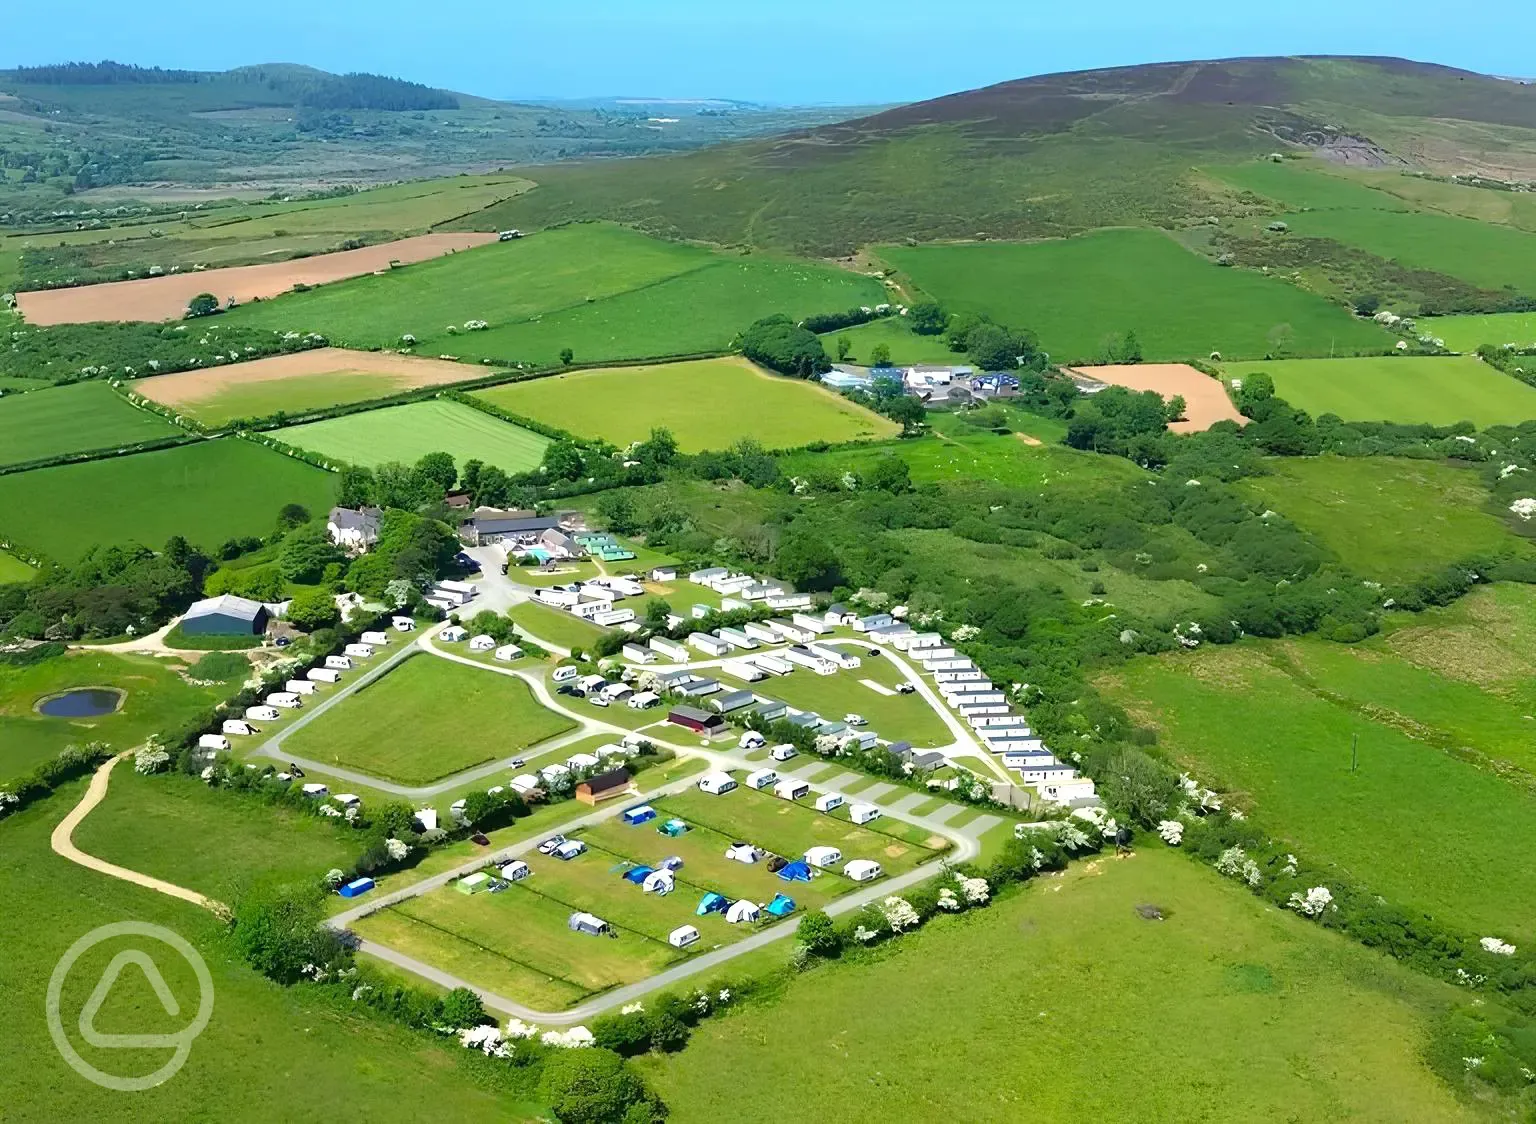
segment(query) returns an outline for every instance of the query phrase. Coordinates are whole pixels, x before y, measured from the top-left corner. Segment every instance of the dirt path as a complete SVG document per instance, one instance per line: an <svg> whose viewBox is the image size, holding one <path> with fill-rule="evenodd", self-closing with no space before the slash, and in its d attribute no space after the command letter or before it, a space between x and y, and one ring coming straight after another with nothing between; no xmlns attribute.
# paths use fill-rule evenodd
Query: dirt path
<svg viewBox="0 0 1536 1124"><path fill-rule="evenodd" d="M1042 447L1044 443L1039 439L1029 434L1023 433L1014 433L1015 438L1027 446L1036 447Z"/></svg>
<svg viewBox="0 0 1536 1124"><path fill-rule="evenodd" d="M109 759L94 774L82 799L54 829L49 843L54 853L88 869L191 903L221 916L229 916L228 907L199 893L132 870L118 866L84 853L72 841L73 832L106 797L112 771L120 761L131 755L132 751L126 751Z"/></svg>

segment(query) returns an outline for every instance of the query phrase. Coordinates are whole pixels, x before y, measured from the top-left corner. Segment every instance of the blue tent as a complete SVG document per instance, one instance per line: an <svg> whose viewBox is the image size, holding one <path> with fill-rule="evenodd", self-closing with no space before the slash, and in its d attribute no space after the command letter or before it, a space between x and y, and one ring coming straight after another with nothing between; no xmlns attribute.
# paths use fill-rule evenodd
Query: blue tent
<svg viewBox="0 0 1536 1124"><path fill-rule="evenodd" d="M643 884L645 880L655 869L649 866L638 866L631 869L623 874L624 879L638 885Z"/></svg>
<svg viewBox="0 0 1536 1124"><path fill-rule="evenodd" d="M725 913L730 904L729 900L720 894L713 892L707 892L701 900L696 910L696 915L703 916L715 912Z"/></svg>
<svg viewBox="0 0 1536 1124"><path fill-rule="evenodd" d="M780 878L786 881L796 881L807 882L811 881L811 871L809 865L802 861L793 861L786 864L777 873Z"/></svg>
<svg viewBox="0 0 1536 1124"><path fill-rule="evenodd" d="M371 878L363 877L341 886L338 892L343 898L355 898L375 888L375 882Z"/></svg>
<svg viewBox="0 0 1536 1124"><path fill-rule="evenodd" d="M658 832L671 837L676 837L686 833L690 829L688 823L676 818L667 820L664 824L658 826Z"/></svg>
<svg viewBox="0 0 1536 1124"><path fill-rule="evenodd" d="M779 892L765 908L766 912L777 918L781 918L793 912L796 907L795 901Z"/></svg>
<svg viewBox="0 0 1536 1124"><path fill-rule="evenodd" d="M625 825L635 826L657 818L657 814L654 808L648 805L642 805L623 811L622 816Z"/></svg>

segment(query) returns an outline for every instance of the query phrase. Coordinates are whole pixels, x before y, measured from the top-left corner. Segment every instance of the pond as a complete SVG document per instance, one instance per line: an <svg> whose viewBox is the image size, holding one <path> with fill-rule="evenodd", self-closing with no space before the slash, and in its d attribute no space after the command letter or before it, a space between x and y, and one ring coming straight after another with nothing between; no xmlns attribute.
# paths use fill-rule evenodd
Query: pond
<svg viewBox="0 0 1536 1124"><path fill-rule="evenodd" d="M115 712L120 708L125 697L125 692L114 688L81 688L50 696L39 701L36 706L37 712L47 717L72 718L87 718L104 716Z"/></svg>

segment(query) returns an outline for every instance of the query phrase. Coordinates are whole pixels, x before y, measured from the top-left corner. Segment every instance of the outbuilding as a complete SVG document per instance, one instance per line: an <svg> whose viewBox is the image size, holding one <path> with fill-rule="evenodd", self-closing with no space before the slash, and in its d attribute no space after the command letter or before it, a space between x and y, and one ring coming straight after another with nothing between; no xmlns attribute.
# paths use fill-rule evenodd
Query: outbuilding
<svg viewBox="0 0 1536 1124"><path fill-rule="evenodd" d="M179 622L180 631L188 635L258 635L265 631L270 615L264 603L230 595L224 595L198 601L193 604Z"/></svg>
<svg viewBox="0 0 1536 1124"><path fill-rule="evenodd" d="M710 714L692 707L678 706L669 713L667 721L672 724L678 725L700 734L711 735L724 727L724 718L717 714Z"/></svg>
<svg viewBox="0 0 1536 1124"><path fill-rule="evenodd" d="M596 775L577 785L575 795L577 801L594 806L603 801L625 795L633 790L633 781L627 770L620 768Z"/></svg>

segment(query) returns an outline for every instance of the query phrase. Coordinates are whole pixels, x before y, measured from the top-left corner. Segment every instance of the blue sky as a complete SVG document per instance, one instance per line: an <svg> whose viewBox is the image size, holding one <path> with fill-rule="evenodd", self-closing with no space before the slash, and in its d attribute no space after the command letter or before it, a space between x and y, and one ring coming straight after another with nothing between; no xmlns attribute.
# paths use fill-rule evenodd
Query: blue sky
<svg viewBox="0 0 1536 1124"><path fill-rule="evenodd" d="M1057 0L772 0L748 5L722 0L561 0L537 4L508 0L461 0L428 6L416 0L264 0L255 6L213 4L205 0L143 0L128 19L119 0L73 0L65 20L50 4L11 4L0 40L0 66L102 58L172 67L216 69L257 62L298 62L337 71L369 70L492 97L643 95L664 97L721 96L780 103L865 103L914 100L1036 73L1142 62L1248 54L1322 53L1399 55L1507 75L1536 70L1527 48L1536 26L1536 5L1527 0L1466 0L1449 10L1443 2L1401 0L1386 7L1325 0L1297 0L1277 7L1222 0L1093 0L1064 4Z"/></svg>

